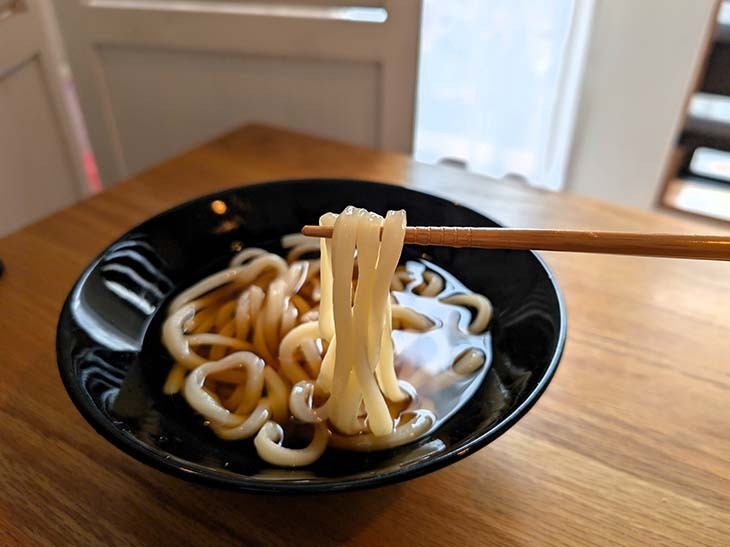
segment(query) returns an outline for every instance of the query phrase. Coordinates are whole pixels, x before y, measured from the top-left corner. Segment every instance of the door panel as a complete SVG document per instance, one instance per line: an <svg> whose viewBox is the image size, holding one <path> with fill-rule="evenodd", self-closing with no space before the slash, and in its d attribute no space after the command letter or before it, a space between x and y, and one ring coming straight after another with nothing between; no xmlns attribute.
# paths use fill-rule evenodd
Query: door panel
<svg viewBox="0 0 730 547"><path fill-rule="evenodd" d="M303 0L282 2L127 0L67 0L57 12L102 179L107 184L130 175L223 132L250 121L274 124L358 144L410 152L412 143L421 0Z"/></svg>
<svg viewBox="0 0 730 547"><path fill-rule="evenodd" d="M319 135L363 145L372 145L378 141L378 92L381 71L376 63L308 59L290 59L223 53L152 50L141 48L101 47L98 53L110 99L110 106L130 172L136 172L152 166L160 160L247 122L261 121L304 131L315 129Z"/></svg>
<svg viewBox="0 0 730 547"><path fill-rule="evenodd" d="M46 30L42 2L27 0L22 3L22 9L4 11L0 21L0 235L20 227L76 200L84 194L84 178L80 152L75 147L71 122L62 97L62 84L57 71L56 58Z"/></svg>

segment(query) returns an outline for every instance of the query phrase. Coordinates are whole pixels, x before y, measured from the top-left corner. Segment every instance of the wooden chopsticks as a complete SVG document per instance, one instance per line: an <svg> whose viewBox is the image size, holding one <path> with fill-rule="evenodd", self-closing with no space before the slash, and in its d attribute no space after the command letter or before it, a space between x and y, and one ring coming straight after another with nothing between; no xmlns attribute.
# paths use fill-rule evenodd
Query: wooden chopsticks
<svg viewBox="0 0 730 547"><path fill-rule="evenodd" d="M554 230L454 227L417 227L406 227L405 244L499 249L559 251L664 257L717 260L730 260L730 237L713 235L592 231L574 230ZM315 237L332 237L333 227L306 225L302 230L303 235Z"/></svg>

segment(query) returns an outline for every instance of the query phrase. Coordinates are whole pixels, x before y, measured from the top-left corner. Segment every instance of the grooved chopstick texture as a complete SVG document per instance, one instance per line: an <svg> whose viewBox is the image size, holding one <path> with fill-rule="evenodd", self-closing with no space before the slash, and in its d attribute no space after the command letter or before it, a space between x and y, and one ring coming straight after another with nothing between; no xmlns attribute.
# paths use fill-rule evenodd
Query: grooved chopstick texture
<svg viewBox="0 0 730 547"><path fill-rule="evenodd" d="M442 227L413 226L406 229L405 244L524 250L540 250L682 258L690 258L716 260L730 260L730 237L716 235L626 232L606 231L518 229L502 228ZM307 226L301 229L304 235L316 237L332 237L333 226Z"/></svg>

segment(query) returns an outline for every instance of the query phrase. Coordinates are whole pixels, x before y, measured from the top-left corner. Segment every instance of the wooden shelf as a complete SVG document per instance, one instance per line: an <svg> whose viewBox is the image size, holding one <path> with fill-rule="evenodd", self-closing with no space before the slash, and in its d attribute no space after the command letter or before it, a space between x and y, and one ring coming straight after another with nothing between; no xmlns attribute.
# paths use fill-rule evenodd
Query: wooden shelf
<svg viewBox="0 0 730 547"><path fill-rule="evenodd" d="M699 179L683 179L677 178L669 182L663 197L661 205L670 209L723 222L730 222L730 184Z"/></svg>

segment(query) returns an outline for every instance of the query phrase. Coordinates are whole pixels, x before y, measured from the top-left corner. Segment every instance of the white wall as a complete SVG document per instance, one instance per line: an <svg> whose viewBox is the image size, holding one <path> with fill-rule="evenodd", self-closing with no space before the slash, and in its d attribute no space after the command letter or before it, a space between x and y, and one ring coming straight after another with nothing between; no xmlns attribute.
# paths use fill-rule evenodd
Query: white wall
<svg viewBox="0 0 730 547"><path fill-rule="evenodd" d="M13 10L0 21L0 127L0 236L23 226L79 199L85 192L85 179L80 152L73 138L73 123L64 99L64 84L59 73L59 53L49 27L47 0L26 0L23 9Z"/></svg>
<svg viewBox="0 0 730 547"><path fill-rule="evenodd" d="M600 198L646 208L654 205L662 180L663 172L684 118L685 102L701 63L706 39L714 26L715 0L597 0L593 20L593 29L584 77L583 90L566 185L568 190Z"/></svg>

